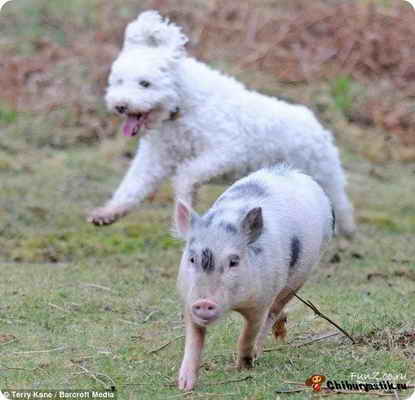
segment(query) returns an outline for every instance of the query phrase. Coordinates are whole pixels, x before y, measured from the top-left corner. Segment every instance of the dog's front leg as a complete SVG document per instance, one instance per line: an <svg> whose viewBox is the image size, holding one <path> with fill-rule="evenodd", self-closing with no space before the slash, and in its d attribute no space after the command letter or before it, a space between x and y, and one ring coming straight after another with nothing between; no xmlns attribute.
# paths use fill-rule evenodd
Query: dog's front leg
<svg viewBox="0 0 415 400"><path fill-rule="evenodd" d="M203 183L208 181L214 177L223 174L232 170L238 165L236 161L238 159L225 151L223 154L215 153L205 153L197 158L189 161L181 165L177 170L176 174L173 179L173 183L176 196L176 199L180 199L190 206L192 206L193 199L195 198L198 187Z"/></svg>
<svg viewBox="0 0 415 400"><path fill-rule="evenodd" d="M147 142L142 141L139 150L123 180L111 199L104 207L98 208L92 211L87 220L92 223L99 226L111 224L128 213L133 207L145 199L149 194L153 193L166 177L172 173L172 168L166 164L159 152Z"/></svg>

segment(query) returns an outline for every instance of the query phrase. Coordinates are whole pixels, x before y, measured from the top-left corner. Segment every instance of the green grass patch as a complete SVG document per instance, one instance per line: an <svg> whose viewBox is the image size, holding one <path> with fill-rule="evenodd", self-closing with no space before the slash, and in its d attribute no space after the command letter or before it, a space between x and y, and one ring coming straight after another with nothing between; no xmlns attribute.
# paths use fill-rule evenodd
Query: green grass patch
<svg viewBox="0 0 415 400"><path fill-rule="evenodd" d="M85 222L85 211L104 201L115 187L128 163L111 150L120 145L121 138L97 148L66 152L35 150L11 160L19 174L9 172L2 175L3 195L0 201L0 211L8 228L2 232L1 267L4 271L0 286L3 298L0 310L1 387L18 388L74 388L101 389L115 382L120 398L159 399L182 397L174 385L183 352L183 324L175 284L181 245L169 235L171 216L171 189L166 185L152 202L145 202L139 209L117 224L104 228L92 227ZM403 375L408 382L415 379L413 356L415 349L413 315L414 308L415 250L411 244L414 182L411 169L395 165L385 170L382 180L367 173L367 164L357 157L346 154L344 158L354 160L349 165L350 188L360 222L358 236L350 247L342 251L334 244L302 292L303 297L310 300L355 337L357 343L353 345L341 335L304 345L315 337L336 330L297 301L289 306L288 343L275 343L269 337L266 347L274 350L265 353L252 371L239 372L234 369L236 341L243 322L238 315L233 314L209 331L199 385L191 398L276 399L276 391L287 387L286 381L303 382L310 374L321 373L335 380L353 380L353 374ZM203 186L199 211L204 211L226 186L219 184ZM304 399L304 393L293 393L279 398ZM370 395L351 395L347 398L371 399Z"/></svg>

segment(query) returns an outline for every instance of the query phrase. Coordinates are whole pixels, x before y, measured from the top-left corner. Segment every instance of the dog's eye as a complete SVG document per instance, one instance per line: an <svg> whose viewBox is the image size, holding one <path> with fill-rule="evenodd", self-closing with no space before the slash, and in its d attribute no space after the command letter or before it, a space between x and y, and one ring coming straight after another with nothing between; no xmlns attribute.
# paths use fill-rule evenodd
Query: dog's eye
<svg viewBox="0 0 415 400"><path fill-rule="evenodd" d="M141 86L145 88L148 88L150 86L150 82L149 82L145 80L142 80L139 82L140 86Z"/></svg>
<svg viewBox="0 0 415 400"><path fill-rule="evenodd" d="M240 260L239 256L235 255L236 256L232 256L229 261L229 266L230 268L237 267L239 264Z"/></svg>

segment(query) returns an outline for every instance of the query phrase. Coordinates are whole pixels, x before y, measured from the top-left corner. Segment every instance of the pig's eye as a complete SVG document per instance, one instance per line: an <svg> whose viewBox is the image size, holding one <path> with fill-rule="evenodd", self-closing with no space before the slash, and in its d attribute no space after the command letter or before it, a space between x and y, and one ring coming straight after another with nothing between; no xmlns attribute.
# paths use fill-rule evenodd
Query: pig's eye
<svg viewBox="0 0 415 400"><path fill-rule="evenodd" d="M229 266L230 268L237 267L239 264L240 259L239 256L232 256L229 261Z"/></svg>

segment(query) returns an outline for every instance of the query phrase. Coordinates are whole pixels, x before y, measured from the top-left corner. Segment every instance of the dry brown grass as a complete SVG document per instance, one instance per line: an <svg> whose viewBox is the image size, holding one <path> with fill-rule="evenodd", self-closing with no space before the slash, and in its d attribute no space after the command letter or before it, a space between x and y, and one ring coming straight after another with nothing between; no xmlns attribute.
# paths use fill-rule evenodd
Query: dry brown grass
<svg viewBox="0 0 415 400"><path fill-rule="evenodd" d="M285 84L311 85L344 76L364 86L365 90L356 98L346 116L349 121L361 127L377 128L380 135L393 136L396 146L402 147L415 146L415 117L413 102L415 94L415 48L411 42L415 34L414 15L409 5L403 2L390 7L384 7L370 3L331 1L326 0L282 2L249 0L243 3L227 2L222 0L202 1L148 0L139 5L144 9L155 8L183 26L190 39L189 52L207 62L219 63L231 72L266 74ZM51 15L47 6L40 10L40 21L44 26L61 32L66 40L63 44L51 37L34 37L31 41L31 53L19 51L19 45L11 35L1 38L7 62L3 58L0 80L3 100L16 110L48 115L56 124L57 128L70 128L71 136L62 138L57 145L90 141L113 135L118 122L104 115L102 99L110 64L118 52L124 26L138 10L133 0L122 2L130 12L119 13L120 1L94 3L95 23L90 25L59 15ZM18 13L9 15L8 24L21 24L25 21ZM412 149L403 159L415 157Z"/></svg>

